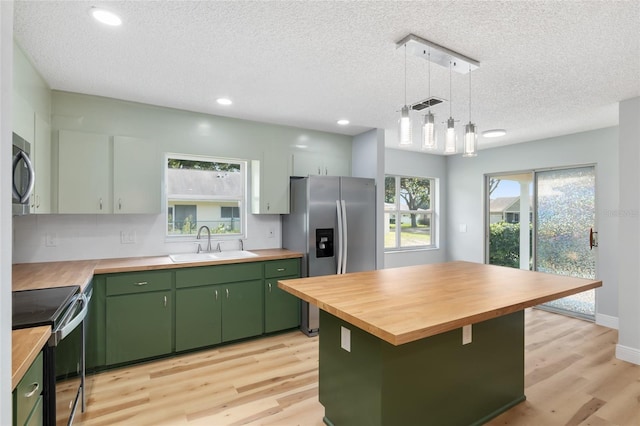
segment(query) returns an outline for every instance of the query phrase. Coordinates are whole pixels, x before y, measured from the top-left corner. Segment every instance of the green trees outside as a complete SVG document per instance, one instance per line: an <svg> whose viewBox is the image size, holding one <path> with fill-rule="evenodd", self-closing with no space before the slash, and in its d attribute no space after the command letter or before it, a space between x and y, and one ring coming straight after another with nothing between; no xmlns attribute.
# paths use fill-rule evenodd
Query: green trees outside
<svg viewBox="0 0 640 426"><path fill-rule="evenodd" d="M519 268L520 264L520 223L509 223L502 221L490 225L490 232L489 263L495 265L506 266L514 268ZM533 229L530 226L530 235Z"/></svg>
<svg viewBox="0 0 640 426"><path fill-rule="evenodd" d="M409 211L416 211L419 209L430 209L430 194L431 196L430 180L423 178L416 178L402 177L400 180L400 191L399 195L406 204ZM395 177L387 177L385 180L385 203L396 203ZM411 221L411 228L417 228L418 225L417 214L413 213L410 215Z"/></svg>

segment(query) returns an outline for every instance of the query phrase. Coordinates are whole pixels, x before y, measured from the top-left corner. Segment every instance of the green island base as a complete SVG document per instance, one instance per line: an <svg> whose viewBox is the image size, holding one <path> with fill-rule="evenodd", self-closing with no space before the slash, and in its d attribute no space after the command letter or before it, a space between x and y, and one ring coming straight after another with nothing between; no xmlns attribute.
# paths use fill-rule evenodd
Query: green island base
<svg viewBox="0 0 640 426"><path fill-rule="evenodd" d="M356 425L381 426L480 425L525 400L524 389L524 312L520 311L472 325L472 343L462 345L462 329L457 329L398 346L391 344L322 310L320 316L319 369L319 399L325 408L324 423L331 426ZM350 330L350 352L341 348L341 327Z"/></svg>

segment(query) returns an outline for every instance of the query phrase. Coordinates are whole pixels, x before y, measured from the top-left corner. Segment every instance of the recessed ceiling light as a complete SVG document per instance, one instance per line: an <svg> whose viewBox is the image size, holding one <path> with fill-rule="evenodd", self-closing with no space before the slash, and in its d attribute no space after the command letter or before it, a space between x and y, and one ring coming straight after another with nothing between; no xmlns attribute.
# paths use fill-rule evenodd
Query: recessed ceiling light
<svg viewBox="0 0 640 426"><path fill-rule="evenodd" d="M482 136L487 138L491 138L500 137L506 135L506 130L502 129L491 129L493 130L489 130L482 132Z"/></svg>
<svg viewBox="0 0 640 426"><path fill-rule="evenodd" d="M216 100L218 104L223 105L231 105L232 103L232 101L230 99L226 98L219 98Z"/></svg>
<svg viewBox="0 0 640 426"><path fill-rule="evenodd" d="M343 119L341 119L337 121L337 124L341 125L345 126L343 125L348 125L350 123L349 120Z"/></svg>
<svg viewBox="0 0 640 426"><path fill-rule="evenodd" d="M112 12L101 8L91 7L91 14L95 19L104 24L112 26L118 26L122 24L122 21L120 17Z"/></svg>

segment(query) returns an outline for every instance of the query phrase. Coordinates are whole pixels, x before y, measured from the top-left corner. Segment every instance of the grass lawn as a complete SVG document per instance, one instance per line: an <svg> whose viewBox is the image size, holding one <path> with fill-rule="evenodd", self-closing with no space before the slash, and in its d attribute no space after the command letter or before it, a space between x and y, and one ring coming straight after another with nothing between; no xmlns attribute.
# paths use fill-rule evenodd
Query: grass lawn
<svg viewBox="0 0 640 426"><path fill-rule="evenodd" d="M413 228L408 224L403 224L401 230L401 243L402 247L420 246L431 245L431 237L429 229L424 226ZM395 225L390 225L389 232L385 233L385 248L395 247Z"/></svg>

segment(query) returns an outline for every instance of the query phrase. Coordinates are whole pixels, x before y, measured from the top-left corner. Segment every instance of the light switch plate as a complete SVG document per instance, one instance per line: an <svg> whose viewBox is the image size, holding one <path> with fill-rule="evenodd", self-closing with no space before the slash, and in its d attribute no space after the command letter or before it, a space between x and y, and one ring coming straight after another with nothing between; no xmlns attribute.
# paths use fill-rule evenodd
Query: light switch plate
<svg viewBox="0 0 640 426"><path fill-rule="evenodd" d="M341 326L341 348L349 352L351 351L351 334L350 330L346 328Z"/></svg>

